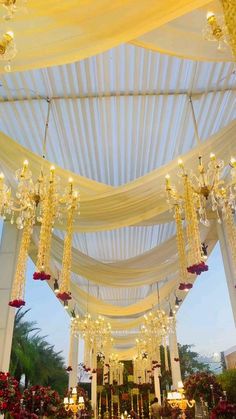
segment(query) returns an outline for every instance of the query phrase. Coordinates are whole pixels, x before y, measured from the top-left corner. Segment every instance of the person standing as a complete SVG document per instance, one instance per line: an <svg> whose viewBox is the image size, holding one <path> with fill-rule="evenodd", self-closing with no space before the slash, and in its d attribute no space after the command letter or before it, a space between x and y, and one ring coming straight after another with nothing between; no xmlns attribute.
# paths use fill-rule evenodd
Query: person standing
<svg viewBox="0 0 236 419"><path fill-rule="evenodd" d="M160 410L161 410L161 406L158 401L158 399L159 398L155 397L151 406L151 415L152 419L161 419Z"/></svg>

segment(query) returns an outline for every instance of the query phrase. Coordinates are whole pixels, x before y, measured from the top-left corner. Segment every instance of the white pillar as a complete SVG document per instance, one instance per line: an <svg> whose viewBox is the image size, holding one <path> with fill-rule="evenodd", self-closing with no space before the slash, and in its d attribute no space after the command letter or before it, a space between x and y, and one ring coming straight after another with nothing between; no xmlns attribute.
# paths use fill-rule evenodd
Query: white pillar
<svg viewBox="0 0 236 419"><path fill-rule="evenodd" d="M171 364L172 384L174 389L178 389L178 384L181 380L182 382L181 375L180 365L179 358L179 353L177 341L176 331L176 327L174 326L173 325L173 329L170 333L169 336L169 340L170 358Z"/></svg>
<svg viewBox="0 0 236 419"><path fill-rule="evenodd" d="M14 325L15 309L9 306L8 304L10 300L11 290L15 272L20 245L21 233L15 226L7 222L4 222L0 247L0 264L1 268L0 277L0 305L1 309L0 322L0 371L8 372L10 363L13 329Z"/></svg>
<svg viewBox="0 0 236 419"><path fill-rule="evenodd" d="M161 392L160 385L159 372L159 368L155 368L154 371L154 387L155 395L158 399L159 403L161 403Z"/></svg>
<svg viewBox="0 0 236 419"><path fill-rule="evenodd" d="M77 337L72 334L70 336L70 340L69 359L69 364L72 368L72 371L69 372L69 388L74 387L76 387L78 383L78 363L79 345L79 341L78 337Z"/></svg>
<svg viewBox="0 0 236 419"><path fill-rule="evenodd" d="M232 310L235 324L236 327L236 287L235 289L236 281L236 274L234 266L231 255L231 252L228 246L228 242L226 234L224 225L223 223L221 224L217 223L217 229L220 246L221 250L225 273L231 305Z"/></svg>

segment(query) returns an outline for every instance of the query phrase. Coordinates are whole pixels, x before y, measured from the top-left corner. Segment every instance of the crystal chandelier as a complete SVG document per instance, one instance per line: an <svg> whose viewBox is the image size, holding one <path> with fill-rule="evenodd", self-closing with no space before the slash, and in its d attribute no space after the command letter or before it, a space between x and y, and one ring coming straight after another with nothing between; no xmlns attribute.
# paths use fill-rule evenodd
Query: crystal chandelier
<svg viewBox="0 0 236 419"><path fill-rule="evenodd" d="M10 305L17 308L25 304L24 299L24 290L26 266L31 236L34 225L40 225L40 232L37 261L36 266L37 269L33 276L35 280L48 280L51 278L50 271L50 256L52 233L53 226L56 221L60 221L63 215L67 214L66 233L64 244L64 248L62 266L62 280L58 296L65 302L65 292L70 299L70 277L72 236L73 224L75 218L79 213L79 195L73 186L73 180L69 179L68 186L60 190L59 183L55 175L55 167L51 166L48 176L41 170L38 177L35 182L29 167L29 162L25 160L22 168L16 171L16 183L15 193L4 183L4 175L0 173L0 214L4 219L9 219L12 225L14 222L19 230L23 230L20 249L15 274Z"/></svg>
<svg viewBox="0 0 236 419"><path fill-rule="evenodd" d="M209 161L207 165L203 164L202 156L199 156L197 173L193 171L188 172L185 168L182 159L178 160L179 173L182 183L179 189L171 185L169 174L166 177L166 188L169 206L174 211L174 215L177 231L177 243L180 267L180 276L185 282L186 276L186 271L190 273L199 275L204 271L209 270L204 260L206 257L201 241L199 226L199 222L206 226L210 225L209 218L209 214L215 214L218 222L224 221L227 227L230 223L231 234L229 230L230 239L232 243L235 241L233 233L235 229L233 219L233 214L236 208L236 179L235 175L236 169L236 160L232 158L230 163L231 171L231 180L227 181L223 179L223 172L226 168L223 161L217 160L215 155L211 152ZM186 227L187 245L188 253L186 257L183 226L183 219ZM231 246L233 251L234 246Z"/></svg>
<svg viewBox="0 0 236 419"><path fill-rule="evenodd" d="M12 19L15 13L21 10L24 10L27 2L27 0L0 0L0 4L7 10L7 14L4 17L4 19L8 20Z"/></svg>
<svg viewBox="0 0 236 419"><path fill-rule="evenodd" d="M224 16L222 15L216 15L212 12L208 11L206 18L207 22L205 27L202 32L204 40L211 41L219 43L217 49L222 52L229 43L229 36L227 27L225 23Z"/></svg>
<svg viewBox="0 0 236 419"><path fill-rule="evenodd" d="M144 322L141 326L141 332L140 334L142 338L138 345L139 355L141 354L143 356L144 353L147 353L149 358L153 363L150 369L154 370L160 364L159 355L158 351L161 344L165 339L172 327L172 318L168 316L163 310L159 309L155 310L151 310L148 314L144 315Z"/></svg>
<svg viewBox="0 0 236 419"><path fill-rule="evenodd" d="M97 352L102 353L106 344L111 338L111 327L110 323L105 320L102 316L98 316L97 318L93 318L89 313L82 316L77 315L75 318L71 318L71 323L72 333L78 336L78 335L89 343L89 345L95 345Z"/></svg>
<svg viewBox="0 0 236 419"><path fill-rule="evenodd" d="M2 35L2 37L0 40L0 60L8 63L4 66L5 71L11 71L11 60L16 56L17 52L16 45L14 39L14 34L12 31L8 31Z"/></svg>
<svg viewBox="0 0 236 419"><path fill-rule="evenodd" d="M157 337L161 338L160 339L167 334L171 326L171 320L166 314L164 310L163 310L157 309L159 310L153 310L149 312L150 313L144 315L144 322L142 326L141 327L141 332L143 336L159 338Z"/></svg>

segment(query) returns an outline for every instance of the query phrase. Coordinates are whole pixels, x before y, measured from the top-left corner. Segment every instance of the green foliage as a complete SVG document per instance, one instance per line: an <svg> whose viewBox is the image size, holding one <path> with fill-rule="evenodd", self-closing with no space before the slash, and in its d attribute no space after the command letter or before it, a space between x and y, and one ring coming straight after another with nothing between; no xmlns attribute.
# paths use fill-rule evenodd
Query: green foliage
<svg viewBox="0 0 236 419"><path fill-rule="evenodd" d="M13 337L11 357L10 370L11 374L15 376L18 381L20 381L24 375L25 380L24 387L26 388L30 385L35 385L50 386L61 394L63 394L65 389L67 386L68 377L65 368L63 358L60 353L55 352L54 347L47 342L45 338L39 335L40 330L37 326L37 322L28 322L24 317L28 311L19 310L16 314Z"/></svg>
<svg viewBox="0 0 236 419"><path fill-rule="evenodd" d="M180 345L179 343L179 355L180 359L181 373L184 380L186 377L199 371L209 371L209 367L208 365L204 363L199 361L199 354L191 349L194 345Z"/></svg>
<svg viewBox="0 0 236 419"><path fill-rule="evenodd" d="M218 382L220 383L224 391L225 390L227 393L227 399L232 403L236 403L236 369L229 369L231 370L226 370L221 374L217 377Z"/></svg>

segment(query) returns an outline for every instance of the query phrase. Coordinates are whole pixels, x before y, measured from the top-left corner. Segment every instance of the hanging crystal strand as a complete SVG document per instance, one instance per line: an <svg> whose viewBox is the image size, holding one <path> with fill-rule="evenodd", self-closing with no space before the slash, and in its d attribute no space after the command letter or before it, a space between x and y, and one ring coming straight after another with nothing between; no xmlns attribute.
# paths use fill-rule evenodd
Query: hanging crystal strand
<svg viewBox="0 0 236 419"><path fill-rule="evenodd" d="M42 222L40 232L40 234L37 263L36 266L37 270L32 277L36 280L49 280L51 276L49 273L50 271L50 255L52 234L52 230L56 214L57 202L56 190L55 177L55 168L51 167L50 171L50 175L49 186L42 204Z"/></svg>
<svg viewBox="0 0 236 419"><path fill-rule="evenodd" d="M187 277L187 261L185 247L184 240L184 236L182 224L181 213L179 204L175 204L174 209L174 215L176 226L176 237L178 254L179 264L179 274L181 281L185 282L185 281Z"/></svg>
<svg viewBox="0 0 236 419"><path fill-rule="evenodd" d="M208 270L208 266L202 260L201 247L201 243L199 227L197 216L195 209L194 202L194 194L187 174L183 175L184 192L185 212L186 226L187 236L189 248L189 265L187 269L188 272L199 275L204 271Z"/></svg>
<svg viewBox="0 0 236 419"><path fill-rule="evenodd" d="M25 305L24 297L25 281L27 263L28 253L30 242L32 230L33 218L31 217L25 224L22 234L20 249L15 274L11 296L11 300L8 304L12 307L18 308Z"/></svg>
<svg viewBox="0 0 236 419"><path fill-rule="evenodd" d="M233 264L236 270L236 228L234 218L231 207L229 205L225 205L225 209L223 212L223 221L225 225L227 237L228 237L231 253Z"/></svg>
<svg viewBox="0 0 236 419"><path fill-rule="evenodd" d="M67 223L67 229L64 244L61 277L61 281L59 289L59 294L58 292L57 297L63 301L67 301L71 299L70 285L71 275L72 253L73 226L75 211L77 207L78 197L78 193L72 191L72 185L71 188L71 204L68 210Z"/></svg>

